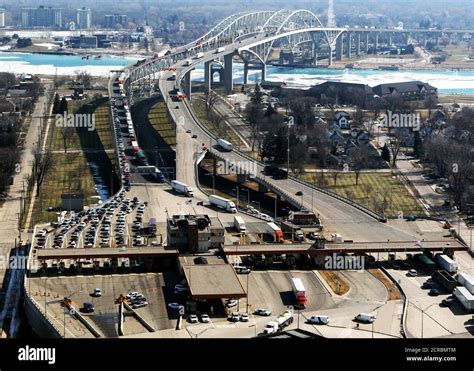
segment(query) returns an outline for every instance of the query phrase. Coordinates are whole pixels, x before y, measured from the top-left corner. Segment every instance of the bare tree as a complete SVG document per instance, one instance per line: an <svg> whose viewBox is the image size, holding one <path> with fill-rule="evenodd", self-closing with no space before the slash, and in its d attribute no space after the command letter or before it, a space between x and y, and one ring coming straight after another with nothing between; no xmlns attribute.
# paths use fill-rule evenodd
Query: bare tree
<svg viewBox="0 0 474 371"><path fill-rule="evenodd" d="M37 187L36 192L36 196L39 196L40 187L42 185L46 175L54 166L54 161L52 153L50 150L44 152L37 148L34 153L33 166L33 171L32 175Z"/></svg>
<svg viewBox="0 0 474 371"><path fill-rule="evenodd" d="M334 169L335 170L331 171L331 176L333 180L333 185L335 189L337 186L337 179L341 173L341 171Z"/></svg>
<svg viewBox="0 0 474 371"><path fill-rule="evenodd" d="M223 125L224 123L224 119L221 115L214 112L212 112L209 117L209 121L213 126L219 137L223 137L224 135Z"/></svg>
<svg viewBox="0 0 474 371"><path fill-rule="evenodd" d="M90 89L92 80L92 77L88 72L84 71L77 70L76 72L75 70L76 75L76 79L81 82L84 86L84 89Z"/></svg>
<svg viewBox="0 0 474 371"><path fill-rule="evenodd" d="M204 103L206 115L207 118L210 118L212 112L215 106L219 100L219 96L213 91L211 90L207 92L201 97L201 98Z"/></svg>
<svg viewBox="0 0 474 371"><path fill-rule="evenodd" d="M60 127L60 132L63 143L64 152L67 153L68 145L72 138L74 134L74 128L70 127L62 127L61 129Z"/></svg>
<svg viewBox="0 0 474 371"><path fill-rule="evenodd" d="M396 166L396 162L399 152L401 148L406 142L409 137L409 134L404 130L396 130L394 134L389 138L388 143L388 147L391 153L392 157L392 166Z"/></svg>
<svg viewBox="0 0 474 371"><path fill-rule="evenodd" d="M368 167L368 163L371 156L369 151L367 147L363 146L359 146L352 149L349 154L349 160L355 173L356 186L358 183L361 171L364 167Z"/></svg>

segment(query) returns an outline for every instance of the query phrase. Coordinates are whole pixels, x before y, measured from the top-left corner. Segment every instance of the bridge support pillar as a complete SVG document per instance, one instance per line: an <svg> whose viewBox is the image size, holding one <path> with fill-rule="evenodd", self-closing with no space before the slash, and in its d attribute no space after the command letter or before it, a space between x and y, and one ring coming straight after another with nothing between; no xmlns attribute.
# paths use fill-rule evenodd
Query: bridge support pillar
<svg viewBox="0 0 474 371"><path fill-rule="evenodd" d="M233 91L233 53L224 56L224 84L225 92L230 95Z"/></svg>
<svg viewBox="0 0 474 371"><path fill-rule="evenodd" d="M336 40L336 61L340 61L342 60L343 48L343 35L345 34L341 34Z"/></svg>
<svg viewBox="0 0 474 371"><path fill-rule="evenodd" d="M328 61L328 66L331 66L333 62L333 49L331 45L329 45L328 50L329 48Z"/></svg>
<svg viewBox="0 0 474 371"><path fill-rule="evenodd" d="M248 85L248 73L249 69L248 62L245 62L244 65L244 69L243 82L244 86Z"/></svg>
<svg viewBox="0 0 474 371"><path fill-rule="evenodd" d="M365 35L365 53L368 54L369 50L369 37L370 35L368 31Z"/></svg>
<svg viewBox="0 0 474 371"><path fill-rule="evenodd" d="M261 68L261 82L265 81L266 79L266 65L264 62Z"/></svg>
<svg viewBox="0 0 474 371"><path fill-rule="evenodd" d="M352 48L352 44L351 40L352 36L351 33L347 33L346 42L346 57L349 58L351 57Z"/></svg>
<svg viewBox="0 0 474 371"><path fill-rule="evenodd" d="M376 55L377 54L378 46L379 35L380 34L376 33L374 35L374 53L372 54Z"/></svg>
<svg viewBox="0 0 474 371"><path fill-rule="evenodd" d="M191 76L191 71L190 71L186 73L184 77L184 92L187 97L188 97L189 101L191 101L191 93L192 89Z"/></svg>
<svg viewBox="0 0 474 371"><path fill-rule="evenodd" d="M211 61L207 61L209 62L205 62L204 67L204 82L205 89L208 93L211 90L212 86L212 72Z"/></svg>
<svg viewBox="0 0 474 371"><path fill-rule="evenodd" d="M360 55L361 47L361 33L359 32L357 33L356 34L356 55L358 56Z"/></svg>
<svg viewBox="0 0 474 371"><path fill-rule="evenodd" d="M410 41L411 37L411 33L407 32L409 33L406 33L406 40L405 45L408 45Z"/></svg>

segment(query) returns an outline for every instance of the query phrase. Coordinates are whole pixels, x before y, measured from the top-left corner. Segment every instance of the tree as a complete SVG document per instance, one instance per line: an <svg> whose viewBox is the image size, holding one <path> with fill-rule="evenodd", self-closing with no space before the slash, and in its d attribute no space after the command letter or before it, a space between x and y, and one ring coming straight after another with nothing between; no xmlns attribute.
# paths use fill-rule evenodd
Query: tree
<svg viewBox="0 0 474 371"><path fill-rule="evenodd" d="M333 180L333 185L335 189L337 186L337 179L338 177L341 173L342 172L338 170L340 169L335 169L331 172L331 176Z"/></svg>
<svg viewBox="0 0 474 371"><path fill-rule="evenodd" d="M219 96L212 90L211 90L207 92L201 97L201 98L204 103L205 110L207 119L208 118L210 118L211 113L219 100Z"/></svg>
<svg viewBox="0 0 474 371"><path fill-rule="evenodd" d="M382 148L381 152L381 156L385 162L390 162L391 158L390 151L387 145L387 143L385 143L385 144Z"/></svg>
<svg viewBox="0 0 474 371"><path fill-rule="evenodd" d="M424 150L423 149L423 142L420 134L419 131L415 131L414 134L414 144L413 146L414 156L420 158L423 154Z"/></svg>
<svg viewBox="0 0 474 371"><path fill-rule="evenodd" d="M406 142L409 136L409 134L404 130L396 130L394 134L389 138L388 143L388 147L390 151L391 155L392 162L392 166L396 166L396 162L399 152L401 148Z"/></svg>
<svg viewBox="0 0 474 371"><path fill-rule="evenodd" d="M61 100L57 113L62 115L66 112L68 112L68 105L67 101L65 97L64 96Z"/></svg>
<svg viewBox="0 0 474 371"><path fill-rule="evenodd" d="M367 167L370 157L370 153L366 146L361 146L354 148L350 151L349 156L349 160L355 173L355 177L356 185L358 185L361 170L365 167Z"/></svg>
<svg viewBox="0 0 474 371"><path fill-rule="evenodd" d="M0 72L0 89L9 89L17 84L17 79L13 73L5 72Z"/></svg>
<svg viewBox="0 0 474 371"><path fill-rule="evenodd" d="M209 120L213 126L219 137L223 137L224 135L223 127L224 119L220 114L213 112L211 112L210 115Z"/></svg>
<svg viewBox="0 0 474 371"><path fill-rule="evenodd" d="M63 143L64 152L67 153L67 151L68 145L70 141L74 134L74 128L70 127L64 126L60 128L59 128L61 136Z"/></svg>
<svg viewBox="0 0 474 371"><path fill-rule="evenodd" d="M52 112L53 114L57 114L59 113L60 103L60 99L58 94L56 93L54 97Z"/></svg>
<svg viewBox="0 0 474 371"><path fill-rule="evenodd" d="M246 106L246 117L251 127L252 151L256 150L255 149L255 144L258 138L263 117L263 113L261 105L250 102Z"/></svg>
<svg viewBox="0 0 474 371"><path fill-rule="evenodd" d="M41 151L40 148L36 148L34 153L33 164L33 170L32 175L37 187L36 192L36 196L39 196L40 190L41 185L42 185L46 175L54 166L54 161L52 153L49 149L45 152Z"/></svg>
<svg viewBox="0 0 474 371"><path fill-rule="evenodd" d="M251 93L250 102L256 105L261 106L263 103L263 97L264 95L259 84L256 84L256 85L252 94Z"/></svg>
<svg viewBox="0 0 474 371"><path fill-rule="evenodd" d="M84 88L85 89L89 89L91 88L92 76L86 71L82 71L79 70L75 71L76 75L76 79L83 84Z"/></svg>

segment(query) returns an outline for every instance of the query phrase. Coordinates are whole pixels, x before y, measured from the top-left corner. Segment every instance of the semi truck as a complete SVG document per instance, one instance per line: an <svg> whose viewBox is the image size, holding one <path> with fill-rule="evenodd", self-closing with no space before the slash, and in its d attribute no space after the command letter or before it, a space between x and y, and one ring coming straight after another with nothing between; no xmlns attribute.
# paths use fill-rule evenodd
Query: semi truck
<svg viewBox="0 0 474 371"><path fill-rule="evenodd" d="M285 221L281 223L281 228L283 232L291 233L295 240L297 240L301 242L305 241L305 237L303 232L301 228L298 226L288 221Z"/></svg>
<svg viewBox="0 0 474 371"><path fill-rule="evenodd" d="M213 205L223 209L228 212L232 213L236 213L237 211L235 204L231 201L222 197L214 195L210 195L209 198L209 202Z"/></svg>
<svg viewBox="0 0 474 371"><path fill-rule="evenodd" d="M244 221L242 217L240 216L235 216L234 219L234 226L239 232L244 233L246 232L246 226Z"/></svg>
<svg viewBox="0 0 474 371"><path fill-rule="evenodd" d="M414 256L414 258L417 264L425 271L430 274L433 274L436 269L436 265L427 255L423 254L419 254Z"/></svg>
<svg viewBox="0 0 474 371"><path fill-rule="evenodd" d="M273 237L274 241L274 242L283 243L284 241L283 237L283 233L282 231L275 223L271 222L270 223L266 223L266 227L267 233L271 235Z"/></svg>
<svg viewBox="0 0 474 371"><path fill-rule="evenodd" d="M263 332L267 335L269 334L276 333L282 330L293 322L294 318L292 310L288 310L279 315L275 321L270 321L265 327Z"/></svg>
<svg viewBox="0 0 474 371"><path fill-rule="evenodd" d="M471 276L466 273L462 272L463 273L459 273L457 277L458 282L463 286L472 294L474 294L474 280Z"/></svg>
<svg viewBox="0 0 474 371"><path fill-rule="evenodd" d="M301 279L302 278L292 278L291 281L293 294L295 295L296 303L296 307L300 309L304 309L306 305L307 299L305 293L305 288Z"/></svg>
<svg viewBox="0 0 474 371"><path fill-rule="evenodd" d="M178 193L183 194L188 197L193 197L193 191L192 187L191 187L186 184L176 180L172 180L171 182L171 186L174 191Z"/></svg>
<svg viewBox="0 0 474 371"><path fill-rule="evenodd" d="M224 139L221 138L217 140L217 143L223 150L228 151L232 151L233 147L231 143L228 141Z"/></svg>
<svg viewBox="0 0 474 371"><path fill-rule="evenodd" d="M442 254L437 254L435 258L436 261L443 269L452 274L457 272L458 267L457 262L456 262L446 255Z"/></svg>
<svg viewBox="0 0 474 371"><path fill-rule="evenodd" d="M466 310L466 311L470 312L474 310L474 295L469 292L465 287L456 287L453 292L453 294L460 302Z"/></svg>

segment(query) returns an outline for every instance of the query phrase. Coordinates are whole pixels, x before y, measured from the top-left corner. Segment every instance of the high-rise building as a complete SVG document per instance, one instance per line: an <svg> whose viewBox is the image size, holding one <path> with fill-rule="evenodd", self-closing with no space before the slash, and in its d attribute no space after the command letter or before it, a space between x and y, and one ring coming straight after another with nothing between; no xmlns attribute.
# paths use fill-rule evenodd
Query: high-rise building
<svg viewBox="0 0 474 371"><path fill-rule="evenodd" d="M123 27L126 27L128 24L128 19L127 15L123 15L116 14L112 15L105 15L104 20L104 27L107 28L115 28L117 24L119 24Z"/></svg>
<svg viewBox="0 0 474 371"><path fill-rule="evenodd" d="M82 8L77 10L77 18L76 27L79 29L90 29L92 25L92 12L90 8L82 7Z"/></svg>
<svg viewBox="0 0 474 371"><path fill-rule="evenodd" d="M51 27L62 28L62 11L60 8L56 8L40 6L39 8L23 8L21 14L22 12L22 26L26 28L37 27Z"/></svg>
<svg viewBox="0 0 474 371"><path fill-rule="evenodd" d="M5 26L5 11L4 9L0 9L0 28L6 27Z"/></svg>

